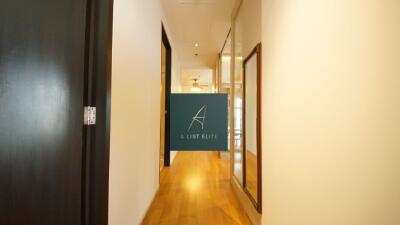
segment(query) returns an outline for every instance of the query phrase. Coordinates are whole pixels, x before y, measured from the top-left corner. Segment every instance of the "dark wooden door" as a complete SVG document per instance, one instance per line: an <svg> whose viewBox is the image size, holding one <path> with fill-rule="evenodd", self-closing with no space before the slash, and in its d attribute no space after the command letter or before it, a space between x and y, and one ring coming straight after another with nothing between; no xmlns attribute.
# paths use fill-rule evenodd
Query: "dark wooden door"
<svg viewBox="0 0 400 225"><path fill-rule="evenodd" d="M83 129L83 101L85 89L85 60L86 0L1 0L0 7L0 225L80 225L82 218L82 173Z"/></svg>

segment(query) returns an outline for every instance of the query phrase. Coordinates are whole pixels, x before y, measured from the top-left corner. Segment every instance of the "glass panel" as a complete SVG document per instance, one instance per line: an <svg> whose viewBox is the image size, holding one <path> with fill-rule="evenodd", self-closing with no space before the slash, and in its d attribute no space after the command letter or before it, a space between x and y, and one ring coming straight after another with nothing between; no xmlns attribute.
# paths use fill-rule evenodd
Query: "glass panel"
<svg viewBox="0 0 400 225"><path fill-rule="evenodd" d="M243 185L243 125L242 121L243 107L243 71L242 38L242 21L240 12L234 24L235 25L234 32L235 36L234 49L235 54L234 57L234 80L235 84L234 95L234 116L235 114L234 123L234 144L235 142L234 151L234 176L238 179L239 183Z"/></svg>
<svg viewBox="0 0 400 225"><path fill-rule="evenodd" d="M261 189L257 188L262 184L258 178L258 172L261 167L258 163L260 159L260 155L257 152L259 146L257 146L258 141L257 137L259 129L258 125L257 112L258 97L259 90L257 90L259 74L258 59L261 53L261 45L258 44L261 39L259 11L260 0L254 1L243 1L233 23L233 46L232 67L233 71L232 74L235 83L232 85L234 96L234 115L233 124L235 137L234 156L234 175L242 186L250 200L251 200L258 211L261 212ZM251 80L247 81L247 71ZM249 64L247 67L242 64Z"/></svg>
<svg viewBox="0 0 400 225"><path fill-rule="evenodd" d="M243 182L243 129L242 116L243 112L242 93L242 86L240 83L239 85L235 85L234 108L234 174L238 181L242 184Z"/></svg>
<svg viewBox="0 0 400 225"><path fill-rule="evenodd" d="M231 83L230 79L231 67L231 60L230 62L231 56L231 33L229 33L224 47L221 53L221 61L220 88L220 93L227 93L228 95L228 103L230 103L230 87ZM228 145L228 149L230 149L230 131L231 133L230 124L228 121ZM230 118L230 106L228 106L228 120L229 122L230 121L229 116ZM230 156L229 152L225 153L220 153L222 154L226 154L226 158Z"/></svg>
<svg viewBox="0 0 400 225"><path fill-rule="evenodd" d="M245 64L245 138L246 170L245 168L246 174L246 183L246 188L255 201L259 200L258 199L258 178L257 151L258 147L257 142L257 100L257 54L253 54Z"/></svg>

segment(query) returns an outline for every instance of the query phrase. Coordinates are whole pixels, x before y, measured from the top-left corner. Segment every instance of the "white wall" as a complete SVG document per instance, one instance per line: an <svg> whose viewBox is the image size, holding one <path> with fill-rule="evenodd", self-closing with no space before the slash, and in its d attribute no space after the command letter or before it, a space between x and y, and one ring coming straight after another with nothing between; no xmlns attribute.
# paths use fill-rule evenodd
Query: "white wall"
<svg viewBox="0 0 400 225"><path fill-rule="evenodd" d="M338 0L332 1L310 0L264 0L262 5L263 77L263 225L400 225L400 0Z"/></svg>
<svg viewBox="0 0 400 225"><path fill-rule="evenodd" d="M159 169L160 113L161 63L161 26L162 14L159 0L114 0L113 51L111 130L110 177L109 208L109 225L126 225L139 224L146 212L159 185ZM173 76L179 75L179 63L176 56L173 56ZM179 85L175 85L172 90L179 90Z"/></svg>

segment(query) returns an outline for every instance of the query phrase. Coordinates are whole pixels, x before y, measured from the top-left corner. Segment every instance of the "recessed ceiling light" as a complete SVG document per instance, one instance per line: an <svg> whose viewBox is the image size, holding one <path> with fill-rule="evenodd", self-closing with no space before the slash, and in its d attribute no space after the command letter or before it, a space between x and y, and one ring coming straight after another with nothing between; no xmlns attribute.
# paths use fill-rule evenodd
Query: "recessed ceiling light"
<svg viewBox="0 0 400 225"><path fill-rule="evenodd" d="M197 47L200 45L196 42L194 46Z"/></svg>

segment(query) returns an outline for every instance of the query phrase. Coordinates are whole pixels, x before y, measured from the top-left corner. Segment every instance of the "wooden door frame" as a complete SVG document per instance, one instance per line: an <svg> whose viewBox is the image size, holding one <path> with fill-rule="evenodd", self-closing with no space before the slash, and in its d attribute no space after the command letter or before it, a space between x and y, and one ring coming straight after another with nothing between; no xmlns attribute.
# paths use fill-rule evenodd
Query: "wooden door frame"
<svg viewBox="0 0 400 225"><path fill-rule="evenodd" d="M109 176L110 135L111 90L112 42L113 8L113 0L88 0L87 14L86 35L85 62L85 87L84 106L92 106L96 107L96 126L84 126L83 141L83 155L82 198L82 225L108 225Z"/></svg>
<svg viewBox="0 0 400 225"><path fill-rule="evenodd" d="M168 167L169 165L170 167L170 105L171 83L172 61L172 51L170 43L164 27L162 24L162 42L164 45L166 49L166 63L165 84L165 112L166 110L165 117L165 128L164 132L165 132L164 138L165 142L164 147L164 166Z"/></svg>
<svg viewBox="0 0 400 225"><path fill-rule="evenodd" d="M258 43L253 49L251 53L247 56L243 62L242 66L243 80L243 98L242 102L243 108L242 114L243 122L243 149L242 164L243 168L242 172L243 182L242 186L245 192L259 213L262 213L262 148L262 139L261 141L262 133L261 135L262 129L261 130L262 122L262 111L261 113L262 105L262 94L262 85L261 87L262 77L261 65L262 59L262 44ZM256 148L257 156L257 198L253 197L247 187L247 165L246 161L247 157L246 140L247 139L246 132L246 95L246 65L253 56L257 56L257 72L256 77L257 81L256 100L256 136L257 150Z"/></svg>

